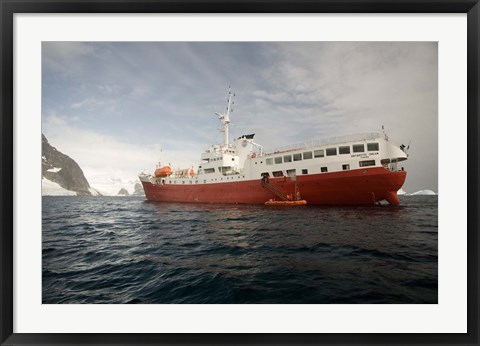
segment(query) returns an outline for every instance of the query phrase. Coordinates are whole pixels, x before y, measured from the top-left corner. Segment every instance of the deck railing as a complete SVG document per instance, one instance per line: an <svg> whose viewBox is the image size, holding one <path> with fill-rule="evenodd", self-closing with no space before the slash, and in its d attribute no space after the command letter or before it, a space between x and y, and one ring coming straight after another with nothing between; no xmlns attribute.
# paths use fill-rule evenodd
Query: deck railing
<svg viewBox="0 0 480 346"><path fill-rule="evenodd" d="M265 156L277 153L297 150L315 147L330 145L334 145L351 142L359 142L363 141L374 140L381 137L379 133L364 133L362 134L357 134L345 136L339 136L330 138L322 139L316 139L291 145L280 147L264 152L263 156Z"/></svg>

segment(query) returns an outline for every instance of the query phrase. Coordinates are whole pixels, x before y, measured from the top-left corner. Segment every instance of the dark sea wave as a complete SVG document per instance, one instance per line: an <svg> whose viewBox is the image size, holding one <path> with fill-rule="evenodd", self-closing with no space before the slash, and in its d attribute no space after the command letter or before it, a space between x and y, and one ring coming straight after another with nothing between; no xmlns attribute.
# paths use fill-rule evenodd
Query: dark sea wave
<svg viewBox="0 0 480 346"><path fill-rule="evenodd" d="M335 303L339 304L366 303L438 303L438 221L437 196L402 196L400 207L322 207L318 206L276 207L241 205L208 205L148 202L138 197L86 197L43 197L42 264L43 303L139 303L144 304L163 303L260 303L283 304Z"/></svg>

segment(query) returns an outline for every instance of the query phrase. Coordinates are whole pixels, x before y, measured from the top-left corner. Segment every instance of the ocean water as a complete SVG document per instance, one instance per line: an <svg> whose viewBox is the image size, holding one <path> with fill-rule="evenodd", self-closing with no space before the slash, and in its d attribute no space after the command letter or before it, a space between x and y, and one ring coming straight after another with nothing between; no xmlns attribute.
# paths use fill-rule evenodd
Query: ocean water
<svg viewBox="0 0 480 346"><path fill-rule="evenodd" d="M367 304L438 303L438 206L437 196L401 196L401 206L335 207L308 206L292 207L272 207L252 205L207 205L147 202L141 197L45 197L42 201L42 299L45 304L82 303L201 304L205 303L238 304L260 303L265 304Z"/></svg>

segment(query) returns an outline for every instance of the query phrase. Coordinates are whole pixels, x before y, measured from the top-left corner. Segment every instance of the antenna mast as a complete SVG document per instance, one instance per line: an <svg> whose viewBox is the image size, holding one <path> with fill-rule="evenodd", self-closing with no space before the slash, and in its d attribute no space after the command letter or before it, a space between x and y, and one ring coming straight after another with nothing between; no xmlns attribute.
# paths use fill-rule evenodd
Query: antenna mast
<svg viewBox="0 0 480 346"><path fill-rule="evenodd" d="M225 148L228 148L229 138L229 126L230 120L229 116L231 112L233 112L232 106L234 103L232 98L236 95L231 92L230 85L229 87L228 98L227 102L227 106L226 110L224 114L215 113L219 118L223 125L223 129L222 132L224 132L224 144L223 144Z"/></svg>

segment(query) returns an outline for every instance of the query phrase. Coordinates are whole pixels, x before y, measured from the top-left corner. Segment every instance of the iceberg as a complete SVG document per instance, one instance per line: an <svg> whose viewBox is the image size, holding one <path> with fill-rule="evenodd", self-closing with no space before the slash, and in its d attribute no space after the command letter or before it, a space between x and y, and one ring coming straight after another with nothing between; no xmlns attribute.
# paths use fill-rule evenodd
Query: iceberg
<svg viewBox="0 0 480 346"><path fill-rule="evenodd" d="M437 193L435 193L435 192L431 190L425 189L426 190L421 190L410 194L411 196L420 195L437 195Z"/></svg>
<svg viewBox="0 0 480 346"><path fill-rule="evenodd" d="M402 188L397 191L397 195L407 196L411 196L430 195L438 195L438 194L431 190L427 189L420 190L416 192L412 193L405 192Z"/></svg>

